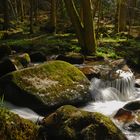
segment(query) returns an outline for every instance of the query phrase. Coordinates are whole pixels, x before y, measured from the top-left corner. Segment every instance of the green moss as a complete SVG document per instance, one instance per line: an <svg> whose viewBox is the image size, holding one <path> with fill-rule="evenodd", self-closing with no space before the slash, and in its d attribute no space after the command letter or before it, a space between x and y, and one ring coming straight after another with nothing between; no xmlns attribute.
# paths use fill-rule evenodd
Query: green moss
<svg viewBox="0 0 140 140"><path fill-rule="evenodd" d="M44 119L43 121L45 125L43 126L46 128L48 135L50 138L54 137L54 140L56 138L74 140L80 140L78 139L85 140L96 140L101 139L122 140L126 140L125 136L120 131L109 118L99 113L93 112L93 113L80 110L72 106L66 105L68 106L63 106L60 108L54 113Z"/></svg>
<svg viewBox="0 0 140 140"><path fill-rule="evenodd" d="M38 127L36 125L29 121L21 118L17 115L4 108L1 108L0 106L0 127L1 125L0 130L0 138L4 140L35 140L39 139L37 137L38 134L37 130L38 132Z"/></svg>
<svg viewBox="0 0 140 140"><path fill-rule="evenodd" d="M16 59L25 67L27 67L27 66L31 61L30 57L28 53L24 53L20 55L16 55L15 58Z"/></svg>
<svg viewBox="0 0 140 140"><path fill-rule="evenodd" d="M23 39L13 39L15 40L11 39L12 40L8 39L10 40L5 41L7 42L3 41L3 42L10 46L25 46L31 44L31 40Z"/></svg>
<svg viewBox="0 0 140 140"><path fill-rule="evenodd" d="M29 100L33 101L32 100L31 96L35 97L35 102L41 102L43 105L49 107L47 108L53 107L57 107L61 105L68 104L75 104L84 103L90 100L91 100L91 96L89 92L89 82L85 75L77 68L74 66L66 62L62 61L51 61L34 67L28 68L10 73L0 79L1 84L2 86L3 84L2 89L7 93L5 94L10 96L12 93L13 95L12 101L21 103L19 98L27 98L25 102L22 103L26 105L32 107L33 105ZM39 109L39 105L35 104L34 106L38 106ZM6 85L10 86L8 87L8 89ZM27 99L28 94L29 96Z"/></svg>

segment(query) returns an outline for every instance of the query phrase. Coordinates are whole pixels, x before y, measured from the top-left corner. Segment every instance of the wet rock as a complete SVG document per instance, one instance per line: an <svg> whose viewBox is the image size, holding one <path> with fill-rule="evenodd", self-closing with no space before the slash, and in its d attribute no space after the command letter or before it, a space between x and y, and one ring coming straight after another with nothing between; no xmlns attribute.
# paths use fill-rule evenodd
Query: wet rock
<svg viewBox="0 0 140 140"><path fill-rule="evenodd" d="M140 79L136 79L135 83L135 87L140 88Z"/></svg>
<svg viewBox="0 0 140 140"><path fill-rule="evenodd" d="M113 68L117 69L121 69L125 64L126 66L126 61L123 59L119 59L117 60L111 61L109 62L108 60L109 66L111 66Z"/></svg>
<svg viewBox="0 0 140 140"><path fill-rule="evenodd" d="M104 59L104 57L100 56L86 56L85 59L87 61L103 61Z"/></svg>
<svg viewBox="0 0 140 140"><path fill-rule="evenodd" d="M140 110L140 100L136 100L138 101L133 101L126 104L123 108L129 110L133 111Z"/></svg>
<svg viewBox="0 0 140 140"><path fill-rule="evenodd" d="M117 59L119 60L112 61L106 60L107 65L109 66L108 69L107 68L105 72L104 70L101 74L101 78L105 80L109 80L113 81L111 80L122 79L124 77L124 73L126 76L126 74L131 77L133 76L133 74L130 69L126 64L126 61L123 59Z"/></svg>
<svg viewBox="0 0 140 140"><path fill-rule="evenodd" d="M47 135L47 138L55 140L59 139L64 140L109 140L109 139L116 140L126 140L126 138L122 133L114 124L111 120L111 119L99 113L93 112L94 113L83 111L81 110L69 105L65 106L63 106L58 109L53 113L47 117L43 120L42 124Z"/></svg>
<svg viewBox="0 0 140 140"><path fill-rule="evenodd" d="M140 132L140 124L136 122L132 122L130 123L129 123L123 126L123 128L129 131L136 132Z"/></svg>
<svg viewBox="0 0 140 140"><path fill-rule="evenodd" d="M34 52L30 54L31 62L42 62L46 61L46 56L41 52Z"/></svg>
<svg viewBox="0 0 140 140"><path fill-rule="evenodd" d="M117 113L115 114L114 118L123 123L123 128L129 131L140 131L140 101L132 101L134 102L130 102L126 104L123 108L119 109Z"/></svg>
<svg viewBox="0 0 140 140"><path fill-rule="evenodd" d="M9 101L16 105L28 107L41 114L47 113L47 111L49 111L53 109L62 105L69 104L73 104L78 105L82 103L86 103L87 101L91 100L91 96L89 92L89 85L90 83L86 77L79 69L72 65L66 62L60 61L50 61L50 62L42 64L37 66L16 71L8 74L0 79L0 87L3 92L0 92L4 94L4 99Z"/></svg>
<svg viewBox="0 0 140 140"><path fill-rule="evenodd" d="M119 121L121 121L127 123L133 121L135 117L134 113L132 111L124 109L125 108L122 108L118 110L114 117L116 119Z"/></svg>
<svg viewBox="0 0 140 140"><path fill-rule="evenodd" d="M32 122L28 120L21 118L17 115L4 108L0 107L0 137L1 140L38 140L38 129L37 125L36 125Z"/></svg>
<svg viewBox="0 0 140 140"><path fill-rule="evenodd" d="M78 54L79 55L75 54L77 55L73 54L75 55L60 55L55 59L59 60L62 60L68 62L72 64L83 64L84 62L84 57L83 56Z"/></svg>
<svg viewBox="0 0 140 140"><path fill-rule="evenodd" d="M89 80L90 80L95 77L98 78L100 77L100 70L91 66L82 66L84 67L79 67L79 68L86 76Z"/></svg>

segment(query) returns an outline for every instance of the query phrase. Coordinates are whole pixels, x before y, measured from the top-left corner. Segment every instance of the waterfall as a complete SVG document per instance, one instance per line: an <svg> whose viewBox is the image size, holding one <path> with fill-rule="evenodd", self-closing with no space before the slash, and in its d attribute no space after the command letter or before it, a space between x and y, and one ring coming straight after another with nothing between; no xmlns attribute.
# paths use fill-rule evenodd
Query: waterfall
<svg viewBox="0 0 140 140"><path fill-rule="evenodd" d="M119 73L119 77L117 79L113 80L106 80L94 78L91 80L91 84L90 89L92 96L93 100L98 101L104 101L117 100L126 101L134 98L135 96L135 90L134 85L135 79L133 73L130 71L117 70L116 73Z"/></svg>
<svg viewBox="0 0 140 140"><path fill-rule="evenodd" d="M82 109L86 111L95 112L99 112L110 117L115 124L119 127L129 140L140 140L140 137L139 132L134 132L127 130L123 128L123 123L121 123L113 119L113 117L119 109L129 102L132 101L140 100L140 88L134 88L135 78L132 72L130 71L117 70L116 73L120 75L114 78L113 75L104 75L107 77L101 79L93 78L91 81L90 90L92 95L93 101L92 101L85 106L80 109Z"/></svg>

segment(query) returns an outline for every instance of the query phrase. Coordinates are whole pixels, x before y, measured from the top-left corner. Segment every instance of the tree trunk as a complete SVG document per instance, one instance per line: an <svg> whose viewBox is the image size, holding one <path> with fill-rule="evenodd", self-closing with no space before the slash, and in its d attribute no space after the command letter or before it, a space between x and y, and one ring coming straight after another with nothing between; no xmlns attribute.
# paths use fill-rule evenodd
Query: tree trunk
<svg viewBox="0 0 140 140"><path fill-rule="evenodd" d="M73 0L64 0L65 2L66 7L71 19L73 25L75 29L78 39L79 43L81 46L82 51L84 54L85 55L90 55L95 54L96 50L96 40L94 28L93 20L92 5L91 0L81 0L81 10L84 10L80 12L83 14L83 22L82 19L81 20L80 15L78 13Z"/></svg>
<svg viewBox="0 0 140 140"><path fill-rule="evenodd" d="M28 1L30 2L30 32L32 35L33 31L33 0Z"/></svg>
<svg viewBox="0 0 140 140"><path fill-rule="evenodd" d="M21 22L23 22L24 18L24 11L23 4L23 0L19 0L20 7L19 5L20 9L20 11L19 9L20 13Z"/></svg>
<svg viewBox="0 0 140 140"><path fill-rule="evenodd" d="M84 36L84 32L83 25L78 13L74 4L73 0L64 0L66 7L66 8L71 19L71 20L76 32L80 46L81 46L82 50L85 50L84 46L85 48Z"/></svg>
<svg viewBox="0 0 140 140"><path fill-rule="evenodd" d="M126 30L126 26L127 12L127 0L119 0L119 2L118 7L119 5L118 12L119 12L118 15L118 32L125 31Z"/></svg>
<svg viewBox="0 0 140 140"><path fill-rule="evenodd" d="M86 47L85 51L87 52L84 52L88 55L90 55L96 52L96 46L97 48L95 33L93 21L93 17L91 4L91 0L81 0L83 9L83 15L84 31L85 47Z"/></svg>
<svg viewBox="0 0 140 140"><path fill-rule="evenodd" d="M56 0L51 0L51 20L50 18L51 22L51 28L53 29L53 33L56 34Z"/></svg>
<svg viewBox="0 0 140 140"><path fill-rule="evenodd" d="M9 11L8 4L8 0L4 0L3 3L3 14L4 18L3 16L4 20L3 29L6 30L8 30L9 26Z"/></svg>
<svg viewBox="0 0 140 140"><path fill-rule="evenodd" d="M34 5L34 11L35 23L37 23L38 19L38 11L39 1L37 0L35 0Z"/></svg>
<svg viewBox="0 0 140 140"><path fill-rule="evenodd" d="M98 9L98 7L100 0L92 0L93 10L92 8L93 14L93 18L94 18Z"/></svg>

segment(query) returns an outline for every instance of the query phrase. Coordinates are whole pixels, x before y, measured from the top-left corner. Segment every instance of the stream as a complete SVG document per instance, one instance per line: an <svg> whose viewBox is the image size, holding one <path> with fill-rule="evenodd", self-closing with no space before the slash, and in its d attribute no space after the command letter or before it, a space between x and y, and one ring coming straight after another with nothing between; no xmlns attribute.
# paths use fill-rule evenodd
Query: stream
<svg viewBox="0 0 140 140"><path fill-rule="evenodd" d="M93 101L89 103L85 106L81 108L83 110L93 112L99 112L105 115L110 117L115 124L125 133L128 139L129 140L140 140L140 133L138 132L132 132L128 131L125 129L123 129L123 124L122 124L116 120L113 119L114 114L127 103L131 101L133 101L140 100L140 88L135 88L134 86L135 80L134 76L132 72L129 72L119 71L119 73L122 78L111 81L104 81L100 79L94 78L91 81L90 90L92 95ZM10 103L6 102L4 102L4 106L5 106L11 110L13 112L18 114L22 117L34 121L32 122L37 122L37 121L42 119L43 117L39 115L30 109L28 108L18 107Z"/></svg>
<svg viewBox="0 0 140 140"><path fill-rule="evenodd" d="M93 101L87 104L85 107L81 108L82 109L86 111L93 112L99 112L105 115L110 117L115 124L121 129L123 133L127 136L128 140L140 140L140 132L130 132L123 128L123 124L114 119L113 118L113 117L119 109L129 102L132 101L140 100L140 88L136 88L134 87L135 79L132 72L129 73L127 72L122 71L121 74L122 79L117 79L113 81L105 81L96 78L92 79L90 89L93 96Z"/></svg>

